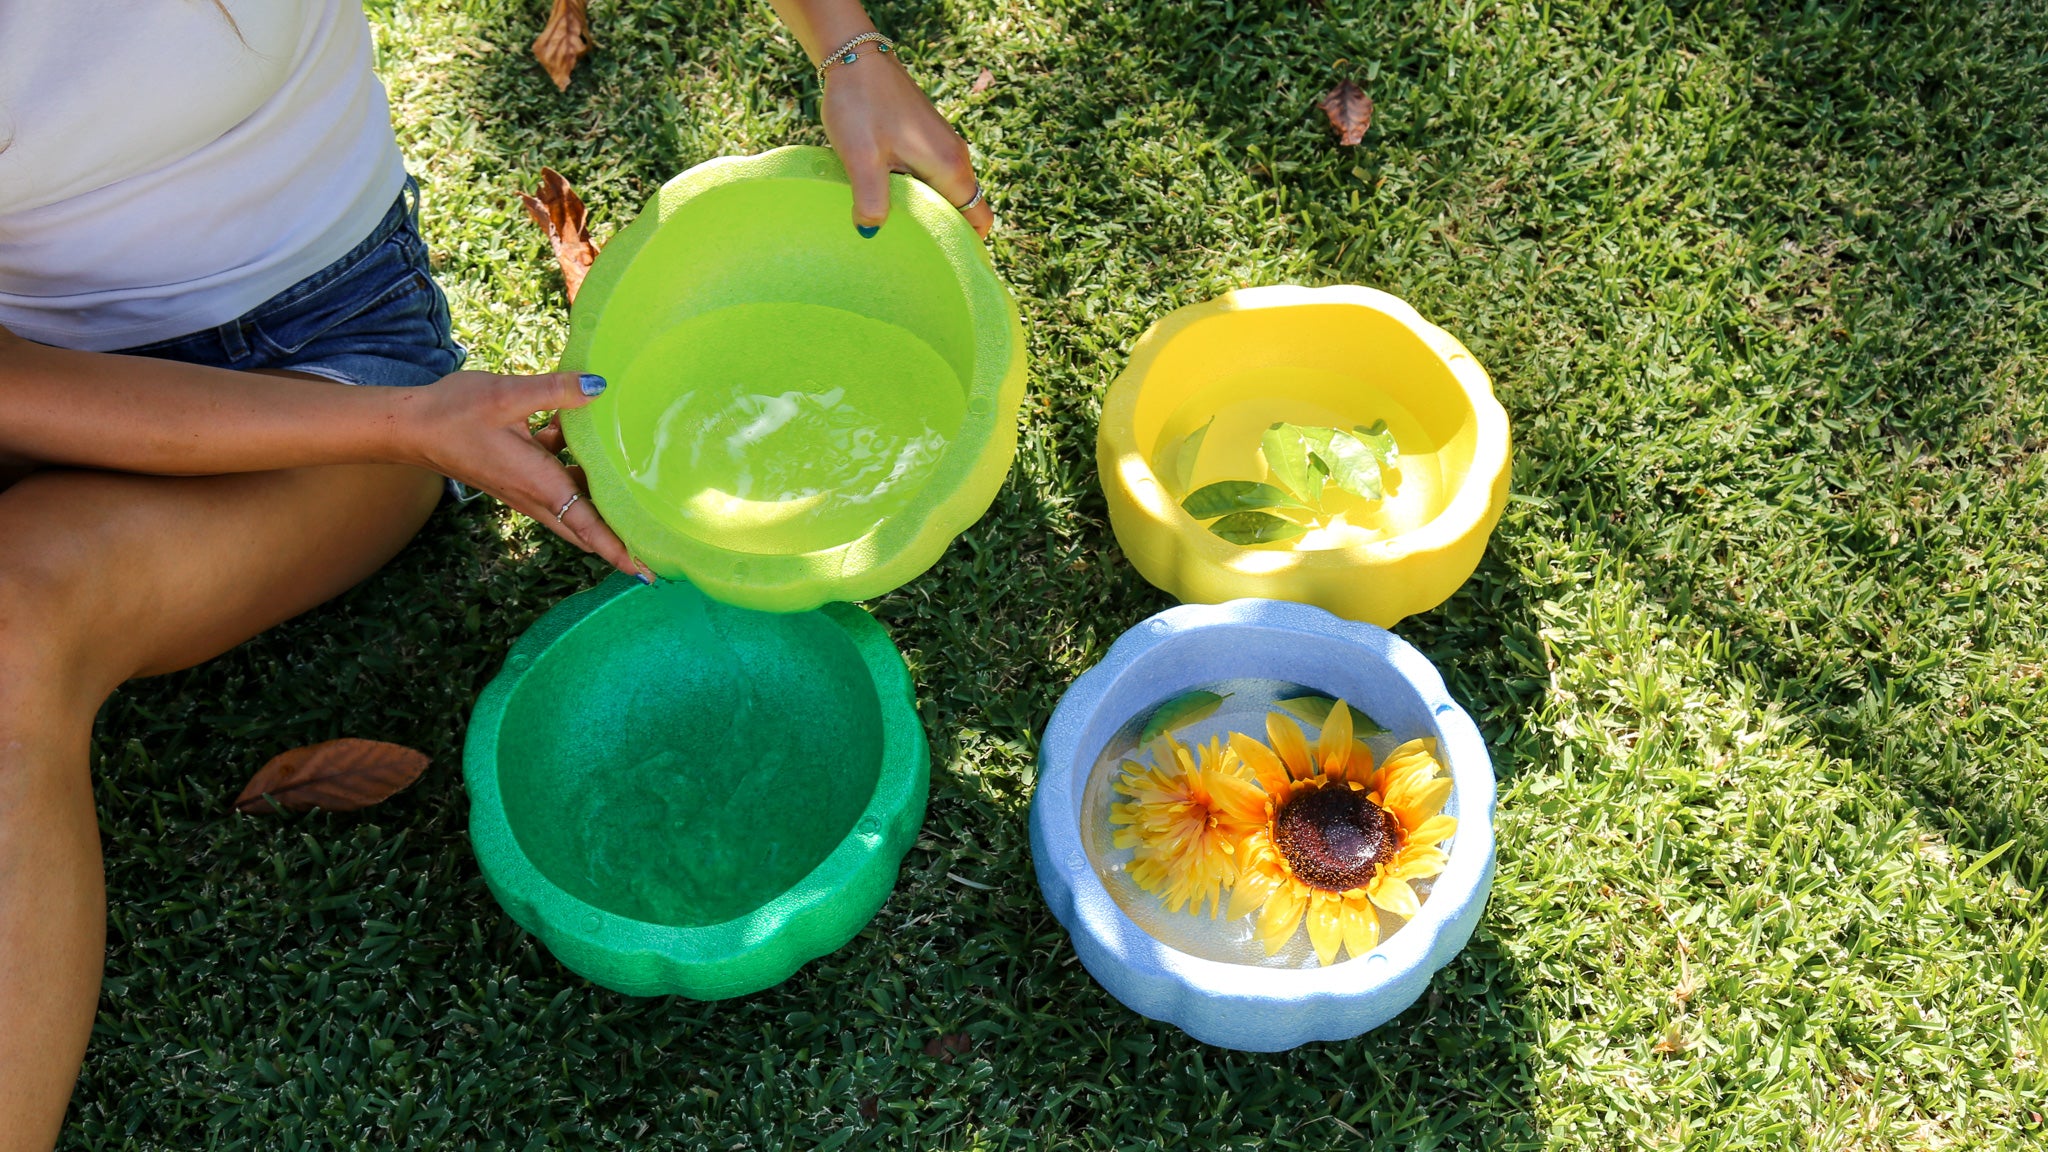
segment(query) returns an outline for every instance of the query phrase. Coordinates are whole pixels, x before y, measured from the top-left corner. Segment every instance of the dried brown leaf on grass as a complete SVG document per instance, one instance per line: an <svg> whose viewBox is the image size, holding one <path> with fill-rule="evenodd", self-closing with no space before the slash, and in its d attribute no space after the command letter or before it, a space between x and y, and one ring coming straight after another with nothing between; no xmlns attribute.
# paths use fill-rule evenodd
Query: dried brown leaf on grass
<svg viewBox="0 0 2048 1152"><path fill-rule="evenodd" d="M923 1049L925 1054L944 1063L950 1064L969 1053L973 1046L972 1038L965 1033L952 1033L935 1037L927 1042Z"/></svg>
<svg viewBox="0 0 2048 1152"><path fill-rule="evenodd" d="M1674 1020L1669 1023L1661 1038L1650 1047L1652 1052L1659 1055L1673 1055L1683 1053L1690 1046L1683 1033L1682 1021Z"/></svg>
<svg viewBox="0 0 2048 1152"><path fill-rule="evenodd" d="M566 90L573 72L579 62L593 48L588 32L587 0L554 0L553 8L547 23L532 45L532 52L560 90Z"/></svg>
<svg viewBox="0 0 2048 1152"><path fill-rule="evenodd" d="M519 195L529 215L544 231L554 251L563 275L567 299L573 302L589 268L597 256L599 248L591 239L587 226L585 205L563 176L550 168L542 168L541 185L537 195L520 190Z"/></svg>
<svg viewBox="0 0 2048 1152"><path fill-rule="evenodd" d="M1342 80L1325 95L1318 105L1326 114L1342 145L1354 146L1360 143L1372 120L1374 105L1370 97L1349 80Z"/></svg>
<svg viewBox="0 0 2048 1152"><path fill-rule="evenodd" d="M994 83L994 77L991 70L985 67L980 70L969 90L973 94L979 94L986 91Z"/></svg>
<svg viewBox="0 0 2048 1152"><path fill-rule="evenodd" d="M289 750L269 760L249 781L233 805L240 812L260 815L279 811L302 812L317 808L333 811L352 811L377 804L415 783L430 762L426 754L400 745L363 739L343 738Z"/></svg>

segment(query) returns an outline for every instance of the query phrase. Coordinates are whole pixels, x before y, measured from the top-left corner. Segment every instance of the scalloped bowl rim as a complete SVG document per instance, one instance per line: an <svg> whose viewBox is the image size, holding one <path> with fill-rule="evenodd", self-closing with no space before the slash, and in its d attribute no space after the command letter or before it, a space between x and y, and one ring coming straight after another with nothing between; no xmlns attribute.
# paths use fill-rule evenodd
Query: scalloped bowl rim
<svg viewBox="0 0 2048 1152"><path fill-rule="evenodd" d="M1356 1036L1411 1005L1420 988L1391 1010L1366 1002L1421 972L1425 979L1462 949L1490 890L1495 854L1493 819L1497 790L1486 745L1469 715L1450 697L1438 670L1415 647L1375 625L1343 619L1317 607L1291 602L1248 598L1217 604L1190 604L1164 610L1123 634L1100 663L1078 678L1057 705L1041 746L1039 777L1031 808L1033 856L1042 890L1092 975L1122 1001L1117 973L1106 981L1097 966L1114 965L1149 978L1159 999L1158 977L1178 985L1178 994L1132 1010L1175 1024L1206 1044L1266 1051ZM1081 743L1098 724L1094 717L1118 682L1179 633L1202 629L1247 627L1309 634L1383 650L1394 672L1416 692L1437 730L1443 761L1452 779L1460 823L1446 866L1417 915L1363 957L1312 969L1271 969L1205 959L1179 951L1148 934L1117 906L1091 865L1078 833L1078 794L1100 750ZM1306 1005L1320 1010L1279 1038L1249 1036L1231 1023ZM1156 694L1163 698L1222 678L1178 667ZM1059 820L1058 838L1044 825Z"/></svg>
<svg viewBox="0 0 2048 1152"><path fill-rule="evenodd" d="M1100 426L1103 445L1117 450L1113 467L1105 467L1148 520L1195 544L1202 561L1216 566L1244 551L1213 536L1171 499L1142 445L1123 442L1126 432L1134 441L1136 403L1155 361L1173 339L1191 326L1218 315L1288 307L1340 305L1355 306L1384 314L1415 334L1445 365L1459 385L1477 423L1474 456L1452 501L1424 525L1392 537L1339 548L1288 552L1296 569L1342 569L1391 563L1416 554L1452 548L1498 517L1491 491L1506 473L1511 455L1507 414L1494 394L1489 375L1464 345L1400 298L1381 290L1355 285L1323 286L1272 285L1234 289L1214 299L1182 307L1157 320L1140 338L1123 372L1109 385Z"/></svg>
<svg viewBox="0 0 2048 1152"><path fill-rule="evenodd" d="M653 959L674 972L729 964L772 953L793 933L817 932L833 915L829 905L887 853L899 863L922 821L929 768L928 745L913 705L908 670L884 627L855 605L829 604L819 611L843 630L870 676L880 710L883 746L874 790L860 816L829 854L789 888L742 916L712 925L676 926L638 920L597 907L557 885L525 853L505 811L498 775L497 747L508 708L526 676L557 641L623 597L650 590L624 574L616 575L555 605L514 643L501 669L478 697L465 741L462 770L470 800L470 839L485 879L507 914L560 955L557 938L611 957ZM773 986L810 960L844 943L807 953L761 987ZM716 954L708 958L681 958L668 946L680 942ZM595 983L606 982L568 965Z"/></svg>
<svg viewBox="0 0 2048 1152"><path fill-rule="evenodd" d="M959 212L934 190L912 178L892 174L892 211L904 227L913 223L933 237L952 269L978 336L973 377L962 381L967 407L960 430L945 448L938 468L907 501L860 537L808 552L756 553L736 551L661 523L631 482L620 474L589 407L563 410L562 425L572 449L593 448L584 465L593 499L601 507L626 508L636 527L653 526L640 546L666 576L679 573L721 600L766 611L803 611L834 601L857 601L886 593L914 579L937 561L954 538L977 522L995 500L1014 460L1019 412L1026 384L1026 343L1017 304L994 270L986 249ZM716 189L747 180L807 179L847 185L843 168L829 148L791 144L754 155L717 157L697 164L667 181L629 224L605 245L571 307L570 333L557 369L581 372L614 289L661 226L693 199ZM1008 348L1003 356L982 355L980 348L999 330ZM991 455L1004 461L998 470L984 466Z"/></svg>

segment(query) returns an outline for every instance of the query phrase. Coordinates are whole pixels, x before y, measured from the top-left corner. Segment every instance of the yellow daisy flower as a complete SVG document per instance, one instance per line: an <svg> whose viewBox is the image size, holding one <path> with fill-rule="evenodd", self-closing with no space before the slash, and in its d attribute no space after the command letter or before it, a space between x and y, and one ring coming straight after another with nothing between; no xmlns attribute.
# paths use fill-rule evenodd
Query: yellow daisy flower
<svg viewBox="0 0 2048 1152"><path fill-rule="evenodd" d="M1266 797L1247 775L1237 753L1216 739L1192 754L1169 735L1152 742L1153 768L1125 759L1116 789L1131 802L1111 804L1114 846L1137 850L1128 874L1141 889L1159 896L1169 911L1198 911L1206 902L1213 917L1222 909L1222 893L1236 878L1238 845L1266 822Z"/></svg>
<svg viewBox="0 0 2048 1152"><path fill-rule="evenodd" d="M1454 835L1457 821L1439 812L1452 790L1429 740L1404 743L1376 770L1367 745L1354 739L1349 709L1339 700L1312 749L1299 727L1283 713L1271 713L1266 724L1271 747L1243 734L1231 735L1231 748L1264 788L1267 818L1238 851L1237 874L1226 916L1233 919L1258 910L1255 932L1270 954L1277 952L1305 920L1320 964L1331 964L1342 949L1359 958L1376 946L1381 931L1377 908L1408 918L1419 912L1420 900L1408 881L1439 875L1449 859L1437 845Z"/></svg>

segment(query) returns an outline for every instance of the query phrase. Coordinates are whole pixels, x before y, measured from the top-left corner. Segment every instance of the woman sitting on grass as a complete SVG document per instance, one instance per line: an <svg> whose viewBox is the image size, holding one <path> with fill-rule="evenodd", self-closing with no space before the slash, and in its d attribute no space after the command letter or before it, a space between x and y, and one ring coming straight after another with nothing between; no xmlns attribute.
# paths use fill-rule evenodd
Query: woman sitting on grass
<svg viewBox="0 0 2048 1152"><path fill-rule="evenodd" d="M87 750L98 707L125 680L189 667L343 591L388 561L423 525L447 476L492 494L623 571L646 576L558 460L559 429L528 435L530 413L585 404L606 386L598 376L467 373L417 227L417 191L403 169L358 0L75 1L0 7L0 559L0 1152L53 1146L93 1023L105 953L104 885ZM870 236L887 216L891 169L923 177L985 234L991 223L962 142L891 56L869 39L833 71L823 101L824 124L853 184L853 225ZM774 0L813 59L873 29L857 0Z"/></svg>

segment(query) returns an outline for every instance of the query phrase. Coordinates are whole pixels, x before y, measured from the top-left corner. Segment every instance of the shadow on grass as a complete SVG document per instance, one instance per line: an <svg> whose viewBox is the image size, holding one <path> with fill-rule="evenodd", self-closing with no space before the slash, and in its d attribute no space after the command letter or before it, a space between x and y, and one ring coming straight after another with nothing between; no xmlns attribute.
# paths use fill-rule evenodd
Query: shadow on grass
<svg viewBox="0 0 2048 1152"><path fill-rule="evenodd" d="M1686 450L1604 478L1609 502L1637 510L1600 527L1674 612L1726 637L1739 669L1816 732L1827 751L1921 808L1928 822L1976 853L2017 845L1997 866L2036 889L2048 867L2048 765L2038 740L2048 639L2039 621L2006 605L2048 595L2040 523L2048 487L2034 461L2048 444L2048 404L2017 375L2048 341L2048 316L2035 278L2048 249L2036 211L2020 210L2048 163L2048 149L2028 126L2048 115L2048 66L2022 48L2048 37L2048 15L2022 6L1760 10L1704 5L1690 13L1689 31L1752 63L1760 133L1701 178L1764 206L1743 224L1769 251L1734 278L1748 302L1719 322L1724 353L1759 369L1703 406L1693 428L1674 434ZM1996 75L2024 104L1979 121L1978 78ZM1728 419L1745 425L1735 446L1699 432ZM1709 535L1689 530L1703 518L1721 529Z"/></svg>
<svg viewBox="0 0 2048 1152"><path fill-rule="evenodd" d="M1166 308L1245 282L1344 279L1342 244L1286 225L1285 154L1323 140L1310 106L1337 60L1384 41L1391 68L1418 73L1440 48L1395 14L1303 23L1289 7L1203 8L1157 3L1070 11L1010 60L988 103L994 116L1011 90L1048 97L1037 138L1015 153L987 148L1013 228L996 246L1027 314L1035 376L1017 469L994 507L927 575L871 605L911 661L936 760L930 817L890 903L859 940L764 994L715 1004L621 998L571 975L505 918L484 890L462 832L466 809L456 772L467 711L515 636L599 571L542 533L506 536L488 505L443 510L401 559L356 591L195 671L125 688L103 715L96 742L113 926L106 997L69 1138L84 1147L137 1138L180 1146L287 1147L375 1136L390 1144L506 1138L508 1132L633 1147L644 1136L807 1145L855 1128L862 1142L1076 1147L1192 1141L1214 1147L1355 1147L1356 1135L1509 1148L1540 1143L1531 1055L1541 1043L1518 968L1488 923L1410 1012L1362 1039L1269 1057L1217 1052L1120 1009L1079 968L1031 879L1025 824L1036 739L1059 694L1120 632L1169 602L1130 571L1111 541L1093 470L1095 400L1143 325ZM463 56L445 81L495 179L556 164L621 223L662 180L715 152L672 81L705 41L739 35L729 58L770 73L739 4L617 6L570 93L558 96L524 53L542 12L481 7L474 29L498 50ZM1524 718L1543 687L1512 652L1538 650L1525 592L1491 556L1458 598L1399 630L1435 659L1490 739L1504 782L1549 753ZM342 735L373 735L422 747L436 762L419 787L370 814L269 821L231 816L227 804L249 772L276 750ZM898 4L880 13L933 44L955 38L936 6ZM1221 194L1177 182L1185 157L1241 149L1253 160L1218 165ZM969 1036L971 1053L948 1062L926 1049L944 1034Z"/></svg>

